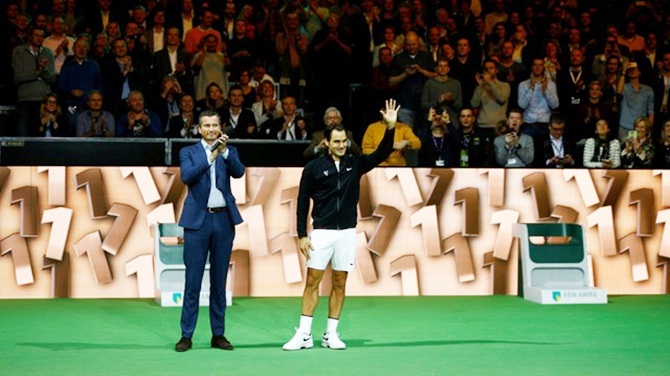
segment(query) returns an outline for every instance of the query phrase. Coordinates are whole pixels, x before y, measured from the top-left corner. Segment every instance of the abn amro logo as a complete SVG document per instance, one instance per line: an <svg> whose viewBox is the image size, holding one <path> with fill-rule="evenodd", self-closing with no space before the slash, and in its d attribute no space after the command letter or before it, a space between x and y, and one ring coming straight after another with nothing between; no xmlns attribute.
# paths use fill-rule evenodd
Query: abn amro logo
<svg viewBox="0 0 670 376"><path fill-rule="evenodd" d="M552 293L552 297L554 301L559 302L561 298L561 292L559 291L555 291Z"/></svg>
<svg viewBox="0 0 670 376"><path fill-rule="evenodd" d="M182 293L173 293L172 299L175 304L181 304L182 300Z"/></svg>

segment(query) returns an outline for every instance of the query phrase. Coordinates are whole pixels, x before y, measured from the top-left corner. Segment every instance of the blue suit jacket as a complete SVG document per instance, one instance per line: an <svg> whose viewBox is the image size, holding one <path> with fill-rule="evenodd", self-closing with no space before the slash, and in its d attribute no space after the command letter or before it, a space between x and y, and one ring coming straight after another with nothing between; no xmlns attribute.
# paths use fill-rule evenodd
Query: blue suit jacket
<svg viewBox="0 0 670 376"><path fill-rule="evenodd" d="M180 159L181 179L188 187L188 194L186 198L179 223L182 227L193 230L199 229L202 225L205 217L210 188L210 177L209 170L210 166L208 162L206 152L200 141L195 144L184 148L180 152ZM228 146L229 154L226 160L220 154L216 161L216 187L222 191L231 220L235 225L244 222L236 205L230 186L230 177L239 178L244 175L245 169L239 158L237 151L234 147Z"/></svg>

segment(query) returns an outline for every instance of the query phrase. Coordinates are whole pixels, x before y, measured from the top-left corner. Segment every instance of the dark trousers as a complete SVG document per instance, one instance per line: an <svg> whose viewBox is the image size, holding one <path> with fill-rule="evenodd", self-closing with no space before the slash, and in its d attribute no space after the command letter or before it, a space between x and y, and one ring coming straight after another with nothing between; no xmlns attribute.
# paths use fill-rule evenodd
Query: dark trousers
<svg viewBox="0 0 670 376"><path fill-rule="evenodd" d="M228 212L224 211L216 213L207 213L201 228L197 230L191 230L185 229L184 236L185 287L181 319L182 336L188 338L192 337L197 323L202 280L209 253L210 271L210 304L209 309L211 330L213 336L224 335L225 329L226 291L225 287L235 233L235 228L230 219Z"/></svg>

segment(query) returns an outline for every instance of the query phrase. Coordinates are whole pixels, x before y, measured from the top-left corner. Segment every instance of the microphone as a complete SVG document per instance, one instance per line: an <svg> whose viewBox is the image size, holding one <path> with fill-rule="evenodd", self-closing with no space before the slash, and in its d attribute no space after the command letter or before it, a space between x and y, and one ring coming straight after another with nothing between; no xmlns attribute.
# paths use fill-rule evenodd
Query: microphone
<svg viewBox="0 0 670 376"><path fill-rule="evenodd" d="M219 148L223 142L219 137L212 145L211 148L212 152L213 151Z"/></svg>

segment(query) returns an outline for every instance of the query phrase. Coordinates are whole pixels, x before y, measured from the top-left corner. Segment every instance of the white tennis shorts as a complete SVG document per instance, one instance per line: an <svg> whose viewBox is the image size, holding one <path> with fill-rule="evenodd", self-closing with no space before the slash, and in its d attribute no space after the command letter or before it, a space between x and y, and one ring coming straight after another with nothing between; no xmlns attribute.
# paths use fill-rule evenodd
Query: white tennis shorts
<svg viewBox="0 0 670 376"><path fill-rule="evenodd" d="M353 269L356 251L356 228L342 230L320 229L314 229L310 235L310 239L313 248L310 252L310 258L306 264L308 268L319 270L325 270L330 261L333 270L350 272Z"/></svg>

